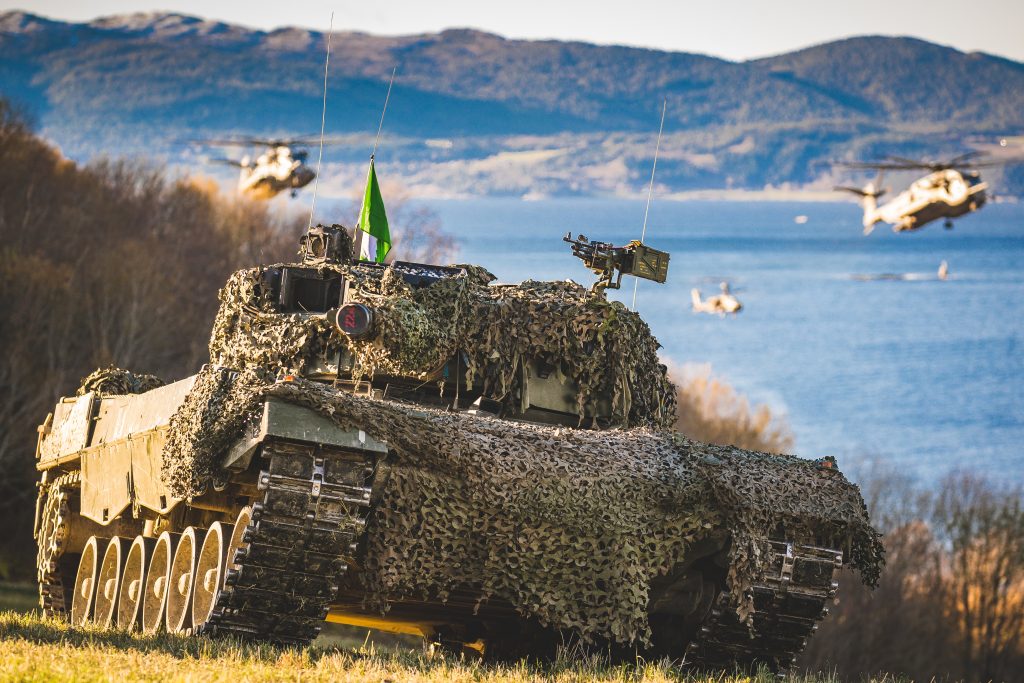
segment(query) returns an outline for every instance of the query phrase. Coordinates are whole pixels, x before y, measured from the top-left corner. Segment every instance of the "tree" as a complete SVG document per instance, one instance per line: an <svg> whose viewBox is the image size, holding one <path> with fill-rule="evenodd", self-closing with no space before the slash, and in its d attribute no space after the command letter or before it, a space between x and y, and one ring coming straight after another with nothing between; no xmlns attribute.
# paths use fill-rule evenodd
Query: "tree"
<svg viewBox="0 0 1024 683"><path fill-rule="evenodd" d="M888 563L873 594L850 577L843 577L837 603L802 657L803 665L813 670L836 670L844 678L857 678L866 673L902 674L918 680L1011 681L1024 666L1024 516L1021 490L1000 487L979 478L956 473L941 481L936 492L928 492L894 470L874 466L859 477L874 520L883 532Z"/></svg>
<svg viewBox="0 0 1024 683"><path fill-rule="evenodd" d="M982 680L1008 680L1024 666L1024 510L1021 491L1000 491L969 475L959 474L947 479L938 497L934 512L934 525L942 533L950 554L948 575L945 586L947 618L957 626L963 670L971 672Z"/></svg>
<svg viewBox="0 0 1024 683"><path fill-rule="evenodd" d="M33 458L38 426L59 397L74 394L80 379L97 367L112 364L176 379L195 372L206 360L210 328L218 306L217 292L232 271L240 267L291 258L306 223L305 216L275 212L266 204L238 197L223 197L210 182L169 176L163 169L143 161L101 160L85 167L72 163L35 135L10 106L0 99L0 246L0 403L0 514L14 531L0 539L0 577L10 573L31 576L33 549L30 537L35 494Z"/></svg>
<svg viewBox="0 0 1024 683"><path fill-rule="evenodd" d="M393 245L387 261L399 260L432 264L449 264L453 262L459 251L455 238L444 230L440 217L429 207L416 204L408 191L403 185L393 182L383 182L382 187ZM360 190L354 196L347 213L353 216L358 216L362 194Z"/></svg>

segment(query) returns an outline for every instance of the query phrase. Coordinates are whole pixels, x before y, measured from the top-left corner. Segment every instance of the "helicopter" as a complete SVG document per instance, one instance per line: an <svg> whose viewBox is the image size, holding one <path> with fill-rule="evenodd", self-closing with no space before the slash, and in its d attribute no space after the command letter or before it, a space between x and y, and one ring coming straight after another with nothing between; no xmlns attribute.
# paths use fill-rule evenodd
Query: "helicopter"
<svg viewBox="0 0 1024 683"><path fill-rule="evenodd" d="M209 159L211 162L231 165L240 169L238 191L257 199L270 199L287 190L293 198L297 196L298 190L312 182L317 173L306 164L308 156L308 146L315 143L316 139L306 138L277 139L242 138L238 139L204 140L198 142L213 146L236 147L262 146L265 150L254 158L247 154L238 159L222 158Z"/></svg>
<svg viewBox="0 0 1024 683"><path fill-rule="evenodd" d="M870 234L878 222L891 223L894 232L915 231L938 219L944 219L944 225L948 230L953 227L952 219L980 209L987 201L988 184L983 181L977 169L1013 163L1018 160L1008 159L973 161L982 151L972 151L946 161L930 162L891 156L880 162L836 162L835 165L848 168L877 170L879 177L862 188L839 186L834 189L860 195L864 211L863 224L865 236ZM913 182L910 187L879 207L877 200L888 191L880 186L884 171L907 171L925 170L930 172Z"/></svg>
<svg viewBox="0 0 1024 683"><path fill-rule="evenodd" d="M722 281L720 285L721 294L706 297L703 301L699 288L693 288L691 292L692 310L696 313L716 314L722 316L729 314L735 314L742 310L743 306L731 291L728 282Z"/></svg>

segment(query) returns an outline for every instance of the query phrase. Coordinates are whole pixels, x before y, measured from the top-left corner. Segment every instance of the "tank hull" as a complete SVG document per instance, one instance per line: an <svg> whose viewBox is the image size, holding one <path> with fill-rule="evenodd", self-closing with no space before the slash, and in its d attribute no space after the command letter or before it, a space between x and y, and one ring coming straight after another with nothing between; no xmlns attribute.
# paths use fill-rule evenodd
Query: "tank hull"
<svg viewBox="0 0 1024 683"><path fill-rule="evenodd" d="M259 393L232 442L218 453L218 474L198 496L175 498L165 476L171 418L197 383L190 380L135 396L79 398L62 404L40 443L41 506L53 520L37 529L40 546L40 590L47 610L57 615L68 610L57 566L70 568L89 538L177 535L191 527L200 532L217 523L237 527L207 619L193 628L197 633L233 635L292 645L310 644L326 621L421 635L432 642L484 652L491 658L553 655L557 645L573 638L644 656L669 656L709 668L766 665L779 672L788 668L835 595L837 574L845 559L842 544L806 533L790 535L778 523L774 537L748 537L744 542L763 549L768 558L743 586L730 575L737 538L726 519L712 516L691 544L641 581L643 618L649 626L644 639L615 640L613 630L587 632L553 622L543 610L534 611L481 576L476 582L454 573L429 578L432 589L420 591L388 571L408 571L409 558L382 550L396 545L388 520L406 493L395 481L418 481L429 463L408 457L407 429L394 426L405 420L430 441L429 425L446 434L471 442L488 433L497 438L500 419L473 414L448 415L293 379L270 383ZM500 438L516 440L558 434L584 450L601 432L516 424ZM483 530L485 545L443 548L433 557L410 535L407 546L429 568L446 556L452 564L466 563L460 552L476 555L480 547L495 548L495 531ZM660 448L663 442L647 434L617 437L611 452ZM453 469L443 475L459 482L445 494L456 498L476 475L471 469ZM686 442L692 456L710 461L730 456L721 449ZM494 519L520 512L497 505L473 513ZM507 486L525 496L538 488L528 477ZM815 475L826 485L842 476L825 468ZM490 560L513 564L524 559L512 554ZM473 524L464 521L450 525L460 534ZM128 481L124 490L111 491L110 482ZM594 568L578 567L583 576Z"/></svg>

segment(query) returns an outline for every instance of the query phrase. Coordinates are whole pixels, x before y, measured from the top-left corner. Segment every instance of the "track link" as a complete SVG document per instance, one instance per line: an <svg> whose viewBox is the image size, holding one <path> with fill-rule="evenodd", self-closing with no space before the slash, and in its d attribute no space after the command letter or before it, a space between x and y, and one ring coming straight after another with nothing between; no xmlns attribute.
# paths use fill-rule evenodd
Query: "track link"
<svg viewBox="0 0 1024 683"><path fill-rule="evenodd" d="M45 617L65 617L70 611L71 593L70 588L65 586L66 581L74 582L73 568L70 576L63 560L69 535L72 514L70 504L71 496L77 493L81 479L79 471L59 475L47 486L37 544L37 579L40 596L40 606Z"/></svg>
<svg viewBox="0 0 1024 683"><path fill-rule="evenodd" d="M727 593L719 596L709 618L687 649L686 662L697 669L748 670L763 664L779 675L790 669L820 620L828 613L826 605L834 596L838 586L838 575L842 565L842 554L839 550L769 540L770 550L774 556L769 567L753 587L755 612L752 626L741 623Z"/></svg>
<svg viewBox="0 0 1024 683"><path fill-rule="evenodd" d="M370 503L375 453L323 449L318 445L269 440L263 444L263 454L269 465L259 476L258 487L264 492L262 500L253 504L252 517L242 536L243 544L228 561L225 587L221 592L208 622L199 629L205 633L227 634L287 644L307 645L317 636L363 532Z"/></svg>

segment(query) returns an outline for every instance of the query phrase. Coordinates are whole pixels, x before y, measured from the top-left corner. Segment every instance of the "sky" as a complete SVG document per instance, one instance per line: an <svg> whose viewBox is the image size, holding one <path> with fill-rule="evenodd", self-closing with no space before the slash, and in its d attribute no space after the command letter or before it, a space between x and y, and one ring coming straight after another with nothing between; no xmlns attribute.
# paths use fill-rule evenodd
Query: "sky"
<svg viewBox="0 0 1024 683"><path fill-rule="evenodd" d="M513 38L579 40L604 44L621 44L707 54L737 60L766 56L853 35L909 35L968 51L979 50L1024 62L1024 0L774 0L517 0L513 3L482 0L300 0L296 2L266 2L241 0L0 0L0 10L21 9L53 18L80 21L108 15L144 11L174 11L265 29L293 26L326 30L333 10L337 29L392 35L431 32L453 27L473 27Z"/></svg>

